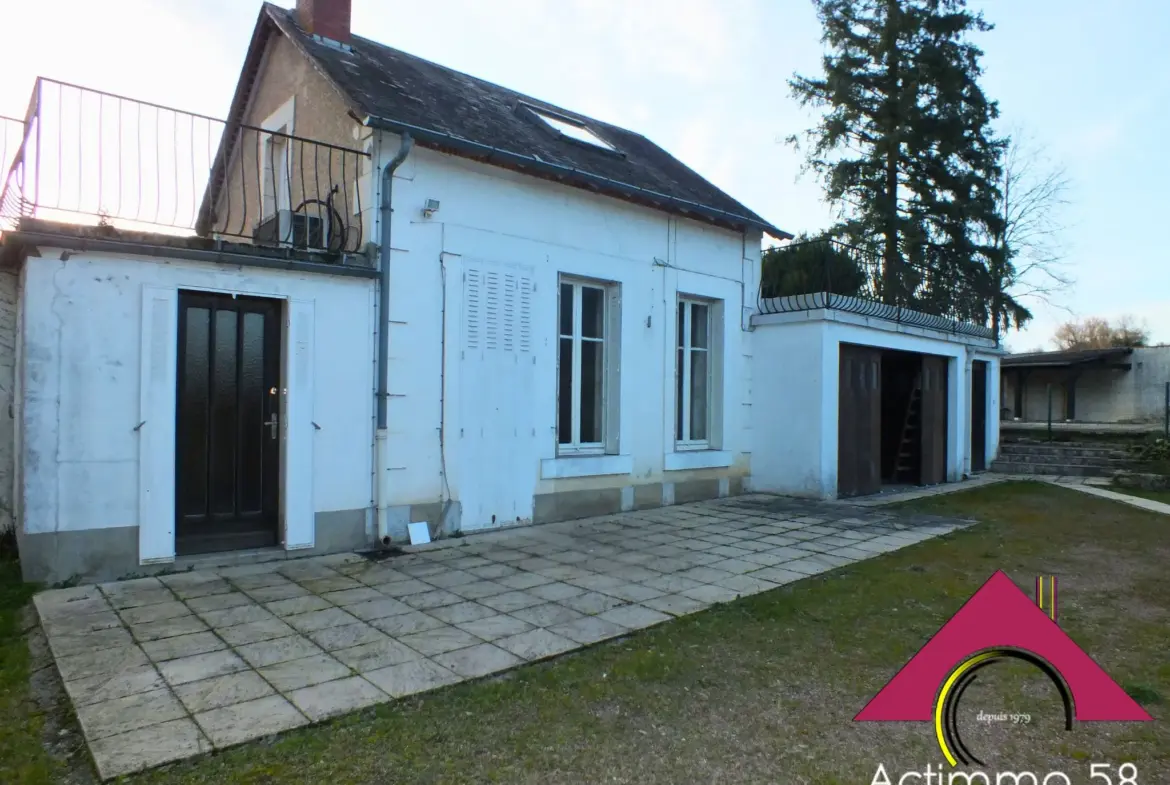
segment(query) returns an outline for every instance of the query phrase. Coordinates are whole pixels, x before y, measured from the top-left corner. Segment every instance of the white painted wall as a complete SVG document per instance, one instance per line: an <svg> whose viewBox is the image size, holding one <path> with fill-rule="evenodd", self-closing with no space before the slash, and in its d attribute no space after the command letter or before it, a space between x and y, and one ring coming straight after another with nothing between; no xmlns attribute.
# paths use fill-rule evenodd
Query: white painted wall
<svg viewBox="0 0 1170 785"><path fill-rule="evenodd" d="M15 515L14 501L16 428L14 419L15 373L17 337L19 276L16 270L0 268L0 534L12 528Z"/></svg>
<svg viewBox="0 0 1170 785"><path fill-rule="evenodd" d="M287 349L304 359L315 355L316 362L288 380L291 396L301 395L288 427L302 426L300 467L289 490L310 513L371 507L374 328L374 286L367 280L70 251L65 261L59 249L41 248L41 258L29 258L24 274L23 329L23 443L24 527L31 533L142 525L146 529L173 524L173 504L169 521L140 520L140 469L146 468L140 458L147 429L153 429L151 438L162 438L169 428L173 445L173 422L149 422L140 429L144 385L174 383L150 367L142 346L158 344L163 358L177 346L174 318L144 316L144 303L174 301L180 287L287 299L286 312L294 318L283 332L293 336Z"/></svg>
<svg viewBox="0 0 1170 785"><path fill-rule="evenodd" d="M718 468L747 474L751 448L749 334L743 330L744 308L753 302L761 236L724 230L616 200L416 147L395 176L390 299L390 439L391 505L460 500L466 509L507 508L499 519L530 516L533 495L563 490L622 486L692 477L695 470L667 471L667 456L673 454L675 305L679 293L723 301L723 401L720 423L723 437L713 461ZM558 275L564 273L621 284L620 460L594 460L585 471L617 473L581 477L581 463L556 461L555 435ZM463 361L464 272L491 269L531 279L531 350L515 352L508 361L471 384L472 363ZM495 446L487 453L468 446L487 423ZM383 164L397 151L397 139L387 136L380 153ZM462 522L466 530L491 524L490 518L470 516ZM439 200L440 210L428 219L421 212L425 199ZM447 450L439 452L441 425ZM493 493L498 500L479 503Z"/></svg>
<svg viewBox="0 0 1170 785"><path fill-rule="evenodd" d="M988 361L988 399L987 462L989 466L998 449L998 354L992 343L839 312L825 310L753 317L755 399L752 408L753 432L757 442L752 461L752 489L820 498L836 498L839 409L839 368L840 344L847 343L948 357L948 381L947 479L955 482L970 470L970 364L976 359Z"/></svg>
<svg viewBox="0 0 1170 785"><path fill-rule="evenodd" d="M828 335L823 322L803 321L757 328L753 333L753 391L756 397L752 407L752 430L754 438L751 487L753 491L788 493L826 499L835 494L835 484L830 484L836 472L826 473L823 460L836 460L836 448L823 444L827 434L826 418L837 416L836 408L830 411L823 391L827 385L838 383L837 356L827 349Z"/></svg>

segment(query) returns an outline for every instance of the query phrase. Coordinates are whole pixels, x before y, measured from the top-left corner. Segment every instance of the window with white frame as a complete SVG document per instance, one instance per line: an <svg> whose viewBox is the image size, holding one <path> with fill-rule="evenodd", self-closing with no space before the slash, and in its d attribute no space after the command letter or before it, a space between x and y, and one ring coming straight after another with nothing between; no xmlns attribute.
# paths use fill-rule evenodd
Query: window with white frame
<svg viewBox="0 0 1170 785"><path fill-rule="evenodd" d="M711 445L711 431L713 407L713 380L715 364L712 349L712 303L684 297L678 300L676 380L676 448L681 449L708 449Z"/></svg>
<svg viewBox="0 0 1170 785"><path fill-rule="evenodd" d="M263 214L265 218L277 214L279 210L291 210L291 203L289 177L289 140L284 127L273 134L265 134L263 140L263 157L262 184Z"/></svg>
<svg viewBox="0 0 1170 785"><path fill-rule="evenodd" d="M561 456L617 453L618 357L618 285L563 277L559 285L558 323L557 448Z"/></svg>

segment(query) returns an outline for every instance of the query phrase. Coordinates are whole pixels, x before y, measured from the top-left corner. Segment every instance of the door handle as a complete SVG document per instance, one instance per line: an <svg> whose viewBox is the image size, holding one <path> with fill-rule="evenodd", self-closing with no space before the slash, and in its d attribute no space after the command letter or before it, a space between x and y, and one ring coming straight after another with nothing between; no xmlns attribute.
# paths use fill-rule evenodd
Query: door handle
<svg viewBox="0 0 1170 785"><path fill-rule="evenodd" d="M270 419L262 424L269 427L270 431L270 438L275 439L278 437L278 433L279 421L277 413L273 412L270 416Z"/></svg>

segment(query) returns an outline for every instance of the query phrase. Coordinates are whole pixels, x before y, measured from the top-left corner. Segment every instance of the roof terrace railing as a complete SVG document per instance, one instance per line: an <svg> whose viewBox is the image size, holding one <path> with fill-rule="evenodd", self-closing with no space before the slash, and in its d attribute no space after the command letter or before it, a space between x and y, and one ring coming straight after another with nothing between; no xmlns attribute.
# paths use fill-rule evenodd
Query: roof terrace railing
<svg viewBox="0 0 1170 785"><path fill-rule="evenodd" d="M859 248L835 240L819 238L795 242L764 251L758 302L758 312L765 314L789 313L823 309L833 309L920 327L995 340L994 331L988 325L991 298L984 283L903 262L888 270L882 260Z"/></svg>
<svg viewBox="0 0 1170 785"><path fill-rule="evenodd" d="M0 229L16 229L25 218L180 235L194 235L274 247L338 254L359 252L364 246L360 178L369 166L370 153L291 135L284 130L226 123L215 118L42 78L37 80L25 121L11 121L19 126L17 148L0 156Z"/></svg>

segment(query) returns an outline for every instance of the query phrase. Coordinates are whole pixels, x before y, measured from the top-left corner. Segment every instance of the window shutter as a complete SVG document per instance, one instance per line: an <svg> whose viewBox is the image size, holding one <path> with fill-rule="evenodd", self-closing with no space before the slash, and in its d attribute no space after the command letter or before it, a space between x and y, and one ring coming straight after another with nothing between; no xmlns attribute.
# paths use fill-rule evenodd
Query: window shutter
<svg viewBox="0 0 1170 785"><path fill-rule="evenodd" d="M465 321L464 331L465 335L464 339L465 349L479 349L482 339L481 317L482 309L482 272L476 268L468 268L465 273L464 299Z"/></svg>
<svg viewBox="0 0 1170 785"><path fill-rule="evenodd" d="M503 350L507 352L513 352L516 333L517 312L519 308L519 285L516 274L507 271L503 276L502 327Z"/></svg>
<svg viewBox="0 0 1170 785"><path fill-rule="evenodd" d="M531 325L532 281L531 277L521 276L519 280L519 332L518 343L520 352L526 353L531 351Z"/></svg>
<svg viewBox="0 0 1170 785"><path fill-rule="evenodd" d="M606 366L605 405L605 449L607 454L619 454L620 449L621 371L621 343L622 339L621 300L620 286L616 284L607 288L607 316L605 343Z"/></svg>
<svg viewBox="0 0 1170 785"><path fill-rule="evenodd" d="M711 449L724 449L724 439L725 404L726 396L725 383L727 319L728 315L725 301L720 300L711 302L709 311L710 337L708 356L709 371L711 378L709 408L709 419L708 444Z"/></svg>
<svg viewBox="0 0 1170 785"><path fill-rule="evenodd" d="M484 315L485 329L484 344L486 349L492 350L500 348L501 330L501 316L502 306L501 277L498 271L492 270L487 270L484 276L484 287L485 291L484 304Z"/></svg>

